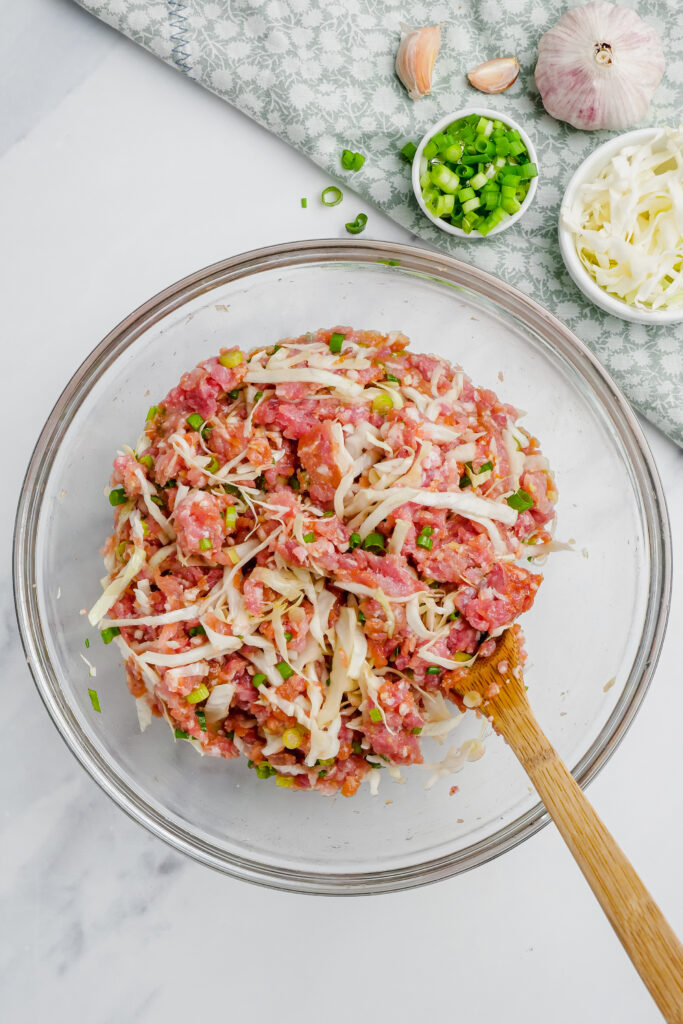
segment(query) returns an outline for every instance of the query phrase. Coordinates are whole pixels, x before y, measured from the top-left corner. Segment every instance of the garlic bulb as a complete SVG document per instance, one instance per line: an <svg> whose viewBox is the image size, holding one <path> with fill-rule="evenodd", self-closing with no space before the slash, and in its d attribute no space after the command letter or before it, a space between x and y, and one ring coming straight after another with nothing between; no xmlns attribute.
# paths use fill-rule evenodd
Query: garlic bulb
<svg viewBox="0 0 683 1024"><path fill-rule="evenodd" d="M549 114L580 129L624 129L633 126L644 116L664 71L664 58L661 40L656 31L630 9L599 0L566 11L557 24L540 39L535 78L544 105Z"/></svg>
<svg viewBox="0 0 683 1024"><path fill-rule="evenodd" d="M396 73L408 92L411 99L418 100L431 92L433 70L441 43L441 30L440 25L413 28L401 23L401 39L395 62Z"/></svg>
<svg viewBox="0 0 683 1024"><path fill-rule="evenodd" d="M516 80L520 71L520 65L515 57L506 57L493 59L479 65L472 71L467 73L467 77L471 84L480 91L490 94L500 93L508 89Z"/></svg>

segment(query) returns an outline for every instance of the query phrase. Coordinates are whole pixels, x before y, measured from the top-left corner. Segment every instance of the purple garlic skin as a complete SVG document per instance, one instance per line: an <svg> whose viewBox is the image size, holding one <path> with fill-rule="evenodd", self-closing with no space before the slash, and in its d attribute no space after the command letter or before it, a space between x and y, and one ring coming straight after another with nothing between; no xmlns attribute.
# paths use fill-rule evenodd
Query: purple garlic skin
<svg viewBox="0 0 683 1024"><path fill-rule="evenodd" d="M593 0L586 5L568 10L540 40L535 79L545 108L550 115L579 129L629 129L643 118L663 74L665 63L661 39L655 30L641 19L633 10L600 0Z"/></svg>

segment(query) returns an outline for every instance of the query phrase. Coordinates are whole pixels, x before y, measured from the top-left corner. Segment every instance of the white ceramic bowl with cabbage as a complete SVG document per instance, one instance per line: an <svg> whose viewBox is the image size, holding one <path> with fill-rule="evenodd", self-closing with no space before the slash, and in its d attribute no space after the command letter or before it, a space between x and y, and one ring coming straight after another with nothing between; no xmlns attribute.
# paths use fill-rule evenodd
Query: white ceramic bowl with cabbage
<svg viewBox="0 0 683 1024"><path fill-rule="evenodd" d="M640 129L617 136L596 149L579 167L569 182L561 206L559 222L559 243L565 265L573 281L594 304L611 314L629 321L646 324L669 324L683 322L683 126L677 129L654 127ZM596 253L605 265L593 264L588 252ZM632 239L626 240L629 228L633 231ZM604 226L596 232L594 227L600 223ZM638 159L629 157L637 151Z"/></svg>

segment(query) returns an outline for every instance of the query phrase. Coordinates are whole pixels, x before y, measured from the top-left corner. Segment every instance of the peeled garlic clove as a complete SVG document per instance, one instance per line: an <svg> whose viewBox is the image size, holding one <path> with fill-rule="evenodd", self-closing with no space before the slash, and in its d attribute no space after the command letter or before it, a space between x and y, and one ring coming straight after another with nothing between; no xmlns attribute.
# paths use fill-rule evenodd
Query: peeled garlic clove
<svg viewBox="0 0 683 1024"><path fill-rule="evenodd" d="M414 100L418 100L431 92L433 69L441 46L441 29L439 25L414 28L401 24L401 39L395 62L396 73L408 92L409 97Z"/></svg>
<svg viewBox="0 0 683 1024"><path fill-rule="evenodd" d="M481 64L472 71L468 73L467 77L472 85L480 91L491 94L503 92L513 84L519 75L520 69L519 63L515 57L506 57L493 59Z"/></svg>
<svg viewBox="0 0 683 1024"><path fill-rule="evenodd" d="M662 77L665 62L661 40L656 31L642 20L633 10L599 0L566 11L557 24L540 39L535 78L545 109L554 117L580 129L626 129L641 120Z"/></svg>

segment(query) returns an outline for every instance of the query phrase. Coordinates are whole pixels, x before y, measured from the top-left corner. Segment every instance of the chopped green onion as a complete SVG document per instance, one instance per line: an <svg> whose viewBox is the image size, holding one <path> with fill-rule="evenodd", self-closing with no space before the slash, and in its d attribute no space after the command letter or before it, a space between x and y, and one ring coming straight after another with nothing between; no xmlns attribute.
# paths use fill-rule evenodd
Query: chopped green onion
<svg viewBox="0 0 683 1024"><path fill-rule="evenodd" d="M154 460L152 456L148 455L145 455L138 458L138 462L143 465L150 469L154 468Z"/></svg>
<svg viewBox="0 0 683 1024"><path fill-rule="evenodd" d="M332 510L328 510L323 513L322 518L330 518L334 516L336 513Z"/></svg>
<svg viewBox="0 0 683 1024"><path fill-rule="evenodd" d="M416 545L421 548L428 550L431 550L433 546L433 540L431 537L420 534L416 539Z"/></svg>
<svg viewBox="0 0 683 1024"><path fill-rule="evenodd" d="M366 618L364 614L360 609L357 613L357 620L361 625L365 623L366 622Z"/></svg>
<svg viewBox="0 0 683 1024"><path fill-rule="evenodd" d="M196 713L196 717L200 725L200 729L203 733L207 731L205 711L199 710Z"/></svg>
<svg viewBox="0 0 683 1024"><path fill-rule="evenodd" d="M329 349L332 354L337 354L341 352L343 342L346 336L344 334L337 332L333 332L330 338L329 345Z"/></svg>
<svg viewBox="0 0 683 1024"><path fill-rule="evenodd" d="M109 492L109 501L111 506L117 506L125 503L128 499L123 487L119 487Z"/></svg>
<svg viewBox="0 0 683 1024"><path fill-rule="evenodd" d="M362 750L361 743L356 740L352 740L352 749L353 753L360 755L362 754Z"/></svg>
<svg viewBox="0 0 683 1024"><path fill-rule="evenodd" d="M289 643L293 639L293 635L290 631L285 631L284 636L286 642Z"/></svg>
<svg viewBox="0 0 683 1024"><path fill-rule="evenodd" d="M234 400L238 399L241 393L240 388L236 388L229 391L228 394L229 397Z"/></svg>
<svg viewBox="0 0 683 1024"><path fill-rule="evenodd" d="M282 788L292 788L294 785L294 781L293 776L277 775L275 782L275 786Z"/></svg>
<svg viewBox="0 0 683 1024"><path fill-rule="evenodd" d="M205 468L205 471L211 474L215 474L220 467L220 464L214 456L209 463Z"/></svg>
<svg viewBox="0 0 683 1024"><path fill-rule="evenodd" d="M225 510L225 520L226 524L229 528L233 528L236 524L237 514L236 509L234 505L229 505Z"/></svg>
<svg viewBox="0 0 683 1024"><path fill-rule="evenodd" d="M418 726L414 727L410 730L411 734L417 735L421 733L422 731L422 727Z"/></svg>
<svg viewBox="0 0 683 1024"><path fill-rule="evenodd" d="M493 464L491 461L487 461L480 466L476 474L479 475L493 470Z"/></svg>
<svg viewBox="0 0 683 1024"><path fill-rule="evenodd" d="M219 356L219 363L226 368L234 368L243 362L243 355L241 351L237 350L233 350Z"/></svg>
<svg viewBox="0 0 683 1024"><path fill-rule="evenodd" d="M358 171L363 165L366 157L359 153L344 149L341 156L341 163L345 170Z"/></svg>
<svg viewBox="0 0 683 1024"><path fill-rule="evenodd" d="M315 532L311 531L303 535L303 539L305 543L312 543L316 541L316 537Z"/></svg>
<svg viewBox="0 0 683 1024"><path fill-rule="evenodd" d="M116 636L120 635L120 628L115 626L109 627L101 631L101 636L103 641L105 645L108 645Z"/></svg>
<svg viewBox="0 0 683 1024"><path fill-rule="evenodd" d="M429 525L425 525L420 529L420 534L427 536L431 536L434 532L434 528Z"/></svg>
<svg viewBox="0 0 683 1024"><path fill-rule="evenodd" d="M146 422L152 421L160 411L160 407L155 405L148 410L146 417Z"/></svg>
<svg viewBox="0 0 683 1024"><path fill-rule="evenodd" d="M509 506L518 512L522 512L533 507L534 503L530 494L522 488L519 488L515 493L507 497L506 501Z"/></svg>
<svg viewBox="0 0 683 1024"><path fill-rule="evenodd" d="M252 684L257 688L264 684L267 680L267 676L263 673L256 673L252 678Z"/></svg>
<svg viewBox="0 0 683 1024"><path fill-rule="evenodd" d="M90 643L89 638L86 637L84 641L84 643L87 650L90 646Z"/></svg>
<svg viewBox="0 0 683 1024"><path fill-rule="evenodd" d="M321 194L321 201L325 206L330 207L338 205L343 200L343 193L337 186L330 186L325 188Z"/></svg>
<svg viewBox="0 0 683 1024"><path fill-rule="evenodd" d="M382 714L379 708L373 707L369 712L369 716L371 720L376 723L382 721Z"/></svg>
<svg viewBox="0 0 683 1024"><path fill-rule="evenodd" d="M300 490L300 482L297 475L293 474L288 478L287 483L293 490L298 491Z"/></svg>
<svg viewBox="0 0 683 1024"><path fill-rule="evenodd" d="M191 429L196 430L200 430L204 422L203 418L197 413L194 413L187 417L186 422Z"/></svg>
<svg viewBox="0 0 683 1024"><path fill-rule="evenodd" d="M277 774L276 769L267 762L262 762L256 765L256 774L259 779L267 779Z"/></svg>
<svg viewBox="0 0 683 1024"><path fill-rule="evenodd" d="M325 777L327 773L326 769L324 769L318 772L318 778L323 778Z"/></svg>
<svg viewBox="0 0 683 1024"><path fill-rule="evenodd" d="M303 730L298 727L292 727L285 730L282 734L282 742L286 749L296 749L300 746L303 739Z"/></svg>
<svg viewBox="0 0 683 1024"><path fill-rule="evenodd" d="M206 632L204 628L201 624L191 627L188 631L189 637L194 637L200 635L206 635Z"/></svg>
<svg viewBox="0 0 683 1024"><path fill-rule="evenodd" d="M101 713L101 707L99 702L99 698L96 690L92 689L88 689L88 692L92 706L95 712Z"/></svg>
<svg viewBox="0 0 683 1024"><path fill-rule="evenodd" d="M160 496L156 495L150 495L150 500L155 504L160 507L164 507L164 501Z"/></svg>
<svg viewBox="0 0 683 1024"><path fill-rule="evenodd" d="M377 532L371 532L365 539L362 544L363 549L368 550L375 549L384 550L385 546L385 539L381 533Z"/></svg>
<svg viewBox="0 0 683 1024"><path fill-rule="evenodd" d="M537 176L538 172L537 166L534 162L524 163L521 167L520 176L521 179L530 179Z"/></svg>
<svg viewBox="0 0 683 1024"><path fill-rule="evenodd" d="M412 141L408 141L399 151L406 161L412 162L417 151L417 146Z"/></svg>
<svg viewBox="0 0 683 1024"><path fill-rule="evenodd" d="M189 732L176 728L174 731L175 738L180 739L189 739Z"/></svg>
<svg viewBox="0 0 683 1024"><path fill-rule="evenodd" d="M203 683L194 689L186 698L187 702L192 704L201 702L209 696L209 691L207 686Z"/></svg>
<svg viewBox="0 0 683 1024"><path fill-rule="evenodd" d="M394 406L394 402L392 396L385 392L383 392L374 398L372 404L372 410L382 415L386 415Z"/></svg>
<svg viewBox="0 0 683 1024"><path fill-rule="evenodd" d="M212 549L213 545L211 539L208 537L202 537L199 542L199 549L202 551L206 551Z"/></svg>
<svg viewBox="0 0 683 1024"><path fill-rule="evenodd" d="M503 198L501 204L502 207L508 214L512 215L518 212L521 208L521 204L516 199L512 198Z"/></svg>
<svg viewBox="0 0 683 1024"><path fill-rule="evenodd" d="M301 200L301 207L303 208L307 208L307 199L304 197L302 197Z"/></svg>
<svg viewBox="0 0 683 1024"><path fill-rule="evenodd" d="M226 738L232 741L234 738L234 731L226 731L225 734Z"/></svg>
<svg viewBox="0 0 683 1024"><path fill-rule="evenodd" d="M457 610L455 610L449 614L447 618L448 621L454 621L458 618L460 617L460 612Z"/></svg>
<svg viewBox="0 0 683 1024"><path fill-rule="evenodd" d="M455 652L452 656L454 661L455 660L459 662L464 662L472 660L473 655L466 652Z"/></svg>
<svg viewBox="0 0 683 1024"><path fill-rule="evenodd" d="M282 677L284 681L289 678L294 674L294 670L292 669L290 665L285 662L279 662L275 667Z"/></svg>
<svg viewBox="0 0 683 1024"><path fill-rule="evenodd" d="M440 674L443 670L440 666L430 665L426 670L426 674L431 675L436 675Z"/></svg>
<svg viewBox="0 0 683 1024"><path fill-rule="evenodd" d="M354 532L350 534L349 543L349 550L353 550L361 544L361 538L360 533Z"/></svg>
<svg viewBox="0 0 683 1024"><path fill-rule="evenodd" d="M386 380L390 382L400 384L400 380L394 375L388 372L386 374Z"/></svg>
<svg viewBox="0 0 683 1024"><path fill-rule="evenodd" d="M443 192L454 195L458 191L460 183L456 174L451 171L443 164L436 164L431 168L430 175L432 182Z"/></svg>
<svg viewBox="0 0 683 1024"><path fill-rule="evenodd" d="M364 230L368 220L367 215L363 213L359 213L354 221L345 223L345 227L348 233L353 234L359 234Z"/></svg>

